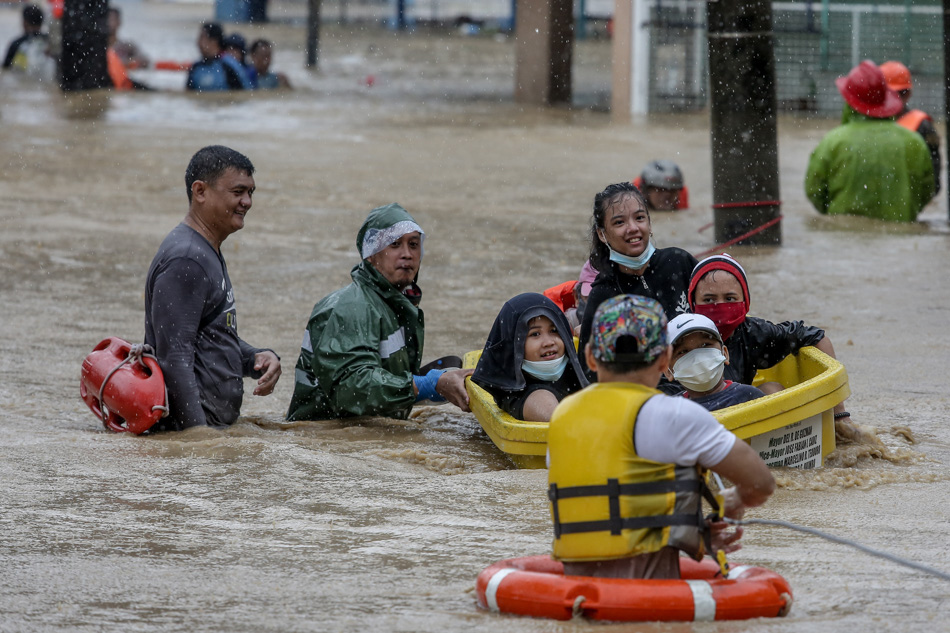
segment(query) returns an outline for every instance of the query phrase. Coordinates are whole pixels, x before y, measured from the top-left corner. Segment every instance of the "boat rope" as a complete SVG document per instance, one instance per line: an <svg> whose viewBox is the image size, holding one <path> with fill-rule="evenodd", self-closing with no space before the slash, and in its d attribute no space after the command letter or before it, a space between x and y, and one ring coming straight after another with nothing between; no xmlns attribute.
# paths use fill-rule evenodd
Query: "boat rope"
<svg viewBox="0 0 950 633"><path fill-rule="evenodd" d="M698 259L727 247L731 246L765 230L777 224L783 220L784 215L779 215L774 218L755 228L739 236L704 251L695 255Z"/></svg>
<svg viewBox="0 0 950 633"><path fill-rule="evenodd" d="M779 520L757 519L751 519L737 520L729 518L723 518L725 522L736 526L759 525L768 525L782 527L812 535L837 543L853 547L870 555L886 559L901 565L918 570L950 582L950 574L892 554L874 549L852 540L832 535L813 528Z"/></svg>
<svg viewBox="0 0 950 633"><path fill-rule="evenodd" d="M573 604L572 611L572 617L576 618L584 614L583 603L587 600L585 596L579 594L575 599Z"/></svg>
<svg viewBox="0 0 950 633"><path fill-rule="evenodd" d="M158 358L154 355L152 346L145 344L132 344L126 358L114 367L106 376L99 390L98 399L102 416L103 422L107 421L109 417L109 412L103 401L103 397L106 386L113 375L122 367L131 362L137 362L147 368L142 357L150 358L158 362ZM152 411L161 410L163 418L168 416L168 391L166 384L165 389L165 394L164 405L156 405L152 407Z"/></svg>

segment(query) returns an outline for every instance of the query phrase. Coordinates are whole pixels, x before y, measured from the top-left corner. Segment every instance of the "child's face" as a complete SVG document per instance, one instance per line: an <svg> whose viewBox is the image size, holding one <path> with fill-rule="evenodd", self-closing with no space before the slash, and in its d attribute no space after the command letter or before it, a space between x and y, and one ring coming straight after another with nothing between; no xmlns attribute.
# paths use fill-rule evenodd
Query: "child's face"
<svg viewBox="0 0 950 633"><path fill-rule="evenodd" d="M606 243L610 248L624 255L635 257L640 255L646 250L651 232L651 223L649 214L645 207L634 196L627 196L617 203L612 205L607 209L604 219L604 225L598 234L602 242Z"/></svg>
<svg viewBox="0 0 950 633"><path fill-rule="evenodd" d="M741 302L745 300L741 284L735 276L728 272L721 270L714 270L697 283L694 296L696 305L705 305L709 304Z"/></svg>
<svg viewBox="0 0 950 633"><path fill-rule="evenodd" d="M554 323L547 316L539 316L529 320L527 337L525 343L525 360L534 361L545 361L554 360L564 355L565 351L564 343Z"/></svg>
<svg viewBox="0 0 950 633"><path fill-rule="evenodd" d="M672 353L671 366L675 372L676 361L695 349L706 348L713 348L721 350L728 360L728 352L724 346L709 333L700 331L696 331L688 334L677 340L673 348Z"/></svg>

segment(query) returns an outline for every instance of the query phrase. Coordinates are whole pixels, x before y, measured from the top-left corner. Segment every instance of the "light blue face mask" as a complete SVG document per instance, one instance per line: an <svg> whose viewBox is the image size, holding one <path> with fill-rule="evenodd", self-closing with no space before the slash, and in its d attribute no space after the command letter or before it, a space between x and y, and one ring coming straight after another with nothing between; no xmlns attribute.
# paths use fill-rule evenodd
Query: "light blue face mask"
<svg viewBox="0 0 950 633"><path fill-rule="evenodd" d="M610 252L610 261L634 270L638 270L646 266L656 249L652 242L648 242L647 247L641 255L636 257L626 256L610 248L609 243L607 246Z"/></svg>
<svg viewBox="0 0 950 633"><path fill-rule="evenodd" d="M546 361L534 361L524 360L522 364L522 369L529 374L538 379L551 382L558 380L563 374L567 366L568 362L567 354L563 354L560 358Z"/></svg>

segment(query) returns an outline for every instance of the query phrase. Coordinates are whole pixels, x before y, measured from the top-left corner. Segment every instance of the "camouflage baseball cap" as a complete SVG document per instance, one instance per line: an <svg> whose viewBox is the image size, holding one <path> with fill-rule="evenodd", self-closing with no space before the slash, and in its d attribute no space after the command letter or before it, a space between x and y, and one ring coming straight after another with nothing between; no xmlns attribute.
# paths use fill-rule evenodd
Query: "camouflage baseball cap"
<svg viewBox="0 0 950 633"><path fill-rule="evenodd" d="M655 299L634 295L619 295L602 303L595 312L590 343L594 357L599 361L607 363L626 362L649 364L661 356L667 347L667 320L662 306Z"/></svg>

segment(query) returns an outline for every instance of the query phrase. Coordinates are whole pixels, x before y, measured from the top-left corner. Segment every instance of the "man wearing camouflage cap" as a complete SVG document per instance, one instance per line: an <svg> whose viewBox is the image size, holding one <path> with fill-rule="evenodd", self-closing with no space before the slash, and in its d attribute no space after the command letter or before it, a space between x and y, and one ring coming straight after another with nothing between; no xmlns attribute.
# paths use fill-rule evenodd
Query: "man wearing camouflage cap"
<svg viewBox="0 0 950 633"><path fill-rule="evenodd" d="M553 558L563 561L566 575L630 578L679 578L679 550L699 559L710 550L738 550L741 528L727 534L725 522L709 523L703 519L704 472L709 468L735 484L723 492L725 516L740 519L746 508L763 504L774 491L774 478L754 449L727 430L702 407L684 398L666 396L655 389L670 362L671 351L666 338L667 322L663 308L654 299L624 294L601 303L595 314L591 339L585 350L588 366L596 370L598 382L563 400L555 411L549 426L549 490L555 534Z"/></svg>

